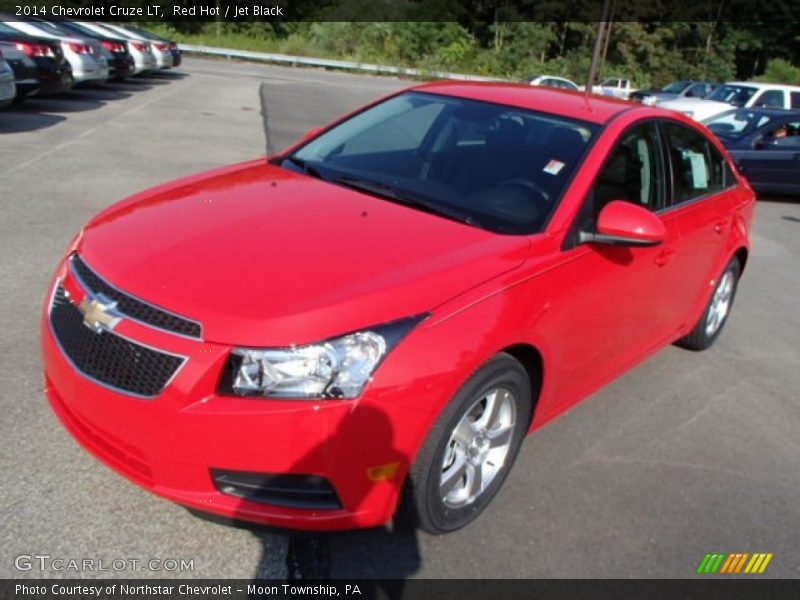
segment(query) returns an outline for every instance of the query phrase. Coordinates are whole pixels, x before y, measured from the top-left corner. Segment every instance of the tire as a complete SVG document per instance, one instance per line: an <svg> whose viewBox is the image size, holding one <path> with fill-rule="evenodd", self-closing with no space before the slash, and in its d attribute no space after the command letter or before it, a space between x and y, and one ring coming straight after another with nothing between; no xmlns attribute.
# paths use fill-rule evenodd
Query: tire
<svg viewBox="0 0 800 600"><path fill-rule="evenodd" d="M511 469L528 428L532 411L531 382L525 369L516 359L505 353L500 353L489 360L467 380L443 411L429 433L408 475L401 503L401 515L414 526L434 534L447 533L461 528L475 520L489 504L502 485ZM482 475L483 485L478 485L478 475ZM497 409L487 411L490 404Z"/></svg>
<svg viewBox="0 0 800 600"><path fill-rule="evenodd" d="M676 342L677 346L696 351L701 351L710 347L719 336L726 322L733 304L741 271L741 266L738 259L734 256L724 269L717 282L716 287L709 301L698 322L690 333ZM720 308L720 301L725 301L724 307ZM721 315L720 310L724 311Z"/></svg>

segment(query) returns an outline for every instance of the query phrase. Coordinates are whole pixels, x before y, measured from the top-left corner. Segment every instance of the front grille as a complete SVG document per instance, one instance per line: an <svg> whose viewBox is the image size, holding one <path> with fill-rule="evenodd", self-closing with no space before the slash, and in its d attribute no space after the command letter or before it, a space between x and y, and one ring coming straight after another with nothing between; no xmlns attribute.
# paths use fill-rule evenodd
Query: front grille
<svg viewBox="0 0 800 600"><path fill-rule="evenodd" d="M315 475L287 474L274 474L211 469L211 476L216 488L223 493L252 501L286 507L293 508L331 510L343 507L334 489L328 480L323 477Z"/></svg>
<svg viewBox="0 0 800 600"><path fill-rule="evenodd" d="M77 370L86 376L110 388L145 398L155 397L161 392L184 362L184 358L160 352L140 345L107 331L98 332L84 324L82 312L68 300L62 286L58 284L50 309L50 322L53 333L62 351Z"/></svg>
<svg viewBox="0 0 800 600"><path fill-rule="evenodd" d="M132 319L159 329L189 337L201 339L201 327L199 323L176 315L135 298L115 288L90 269L77 254L73 254L70 259L73 271L86 289L96 295L100 293L117 303L116 310Z"/></svg>

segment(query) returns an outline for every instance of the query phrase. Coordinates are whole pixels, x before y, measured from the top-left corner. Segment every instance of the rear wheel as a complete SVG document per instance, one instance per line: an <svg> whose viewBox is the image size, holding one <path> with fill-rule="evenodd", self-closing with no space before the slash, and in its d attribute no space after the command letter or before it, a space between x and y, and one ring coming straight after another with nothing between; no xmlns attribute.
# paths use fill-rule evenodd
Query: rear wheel
<svg viewBox="0 0 800 600"><path fill-rule="evenodd" d="M721 332L729 314L734 300L741 269L738 259L734 256L728 264L718 280L714 291L700 319L692 331L676 343L680 346L692 350L705 350L713 344Z"/></svg>
<svg viewBox="0 0 800 600"><path fill-rule="evenodd" d="M459 529L474 520L488 505L502 485L517 455L529 424L532 405L531 383L523 366L509 354L501 353L492 358L463 385L434 425L409 474L403 500L406 516L417 526L431 533L439 534Z"/></svg>

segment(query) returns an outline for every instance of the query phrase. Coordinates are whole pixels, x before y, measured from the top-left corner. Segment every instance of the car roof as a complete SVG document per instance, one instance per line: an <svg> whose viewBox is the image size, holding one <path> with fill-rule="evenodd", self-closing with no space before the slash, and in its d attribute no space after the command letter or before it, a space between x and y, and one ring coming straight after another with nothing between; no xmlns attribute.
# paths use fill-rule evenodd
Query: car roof
<svg viewBox="0 0 800 600"><path fill-rule="evenodd" d="M760 90L781 90L800 91L800 86L796 86L790 85L758 82L748 81L730 81L725 83L725 85L747 86L756 88Z"/></svg>
<svg viewBox="0 0 800 600"><path fill-rule="evenodd" d="M532 88L531 86L517 83L491 82L466 82L438 81L415 86L412 90L439 94L505 105L525 109L540 111L599 124L605 123L618 114L636 107L633 103L618 99L579 92L541 87Z"/></svg>

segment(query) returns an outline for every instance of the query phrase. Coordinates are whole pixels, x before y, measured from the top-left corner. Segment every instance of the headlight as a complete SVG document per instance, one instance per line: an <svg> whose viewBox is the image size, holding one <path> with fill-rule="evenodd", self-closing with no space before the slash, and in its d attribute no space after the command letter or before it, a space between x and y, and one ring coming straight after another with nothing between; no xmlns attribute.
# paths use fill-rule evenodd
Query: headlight
<svg viewBox="0 0 800 600"><path fill-rule="evenodd" d="M284 348L262 349L234 348L221 382L221 393L231 392L236 395L290 398L354 398L359 396L375 370L388 353L412 328L428 315L420 315L363 330L314 344Z"/></svg>
<svg viewBox="0 0 800 600"><path fill-rule="evenodd" d="M655 96L644 96L642 100L642 103L647 106L652 106L656 105L657 97Z"/></svg>
<svg viewBox="0 0 800 600"><path fill-rule="evenodd" d="M694 111L682 111L682 113L686 116L690 118L692 118L694 114Z"/></svg>

